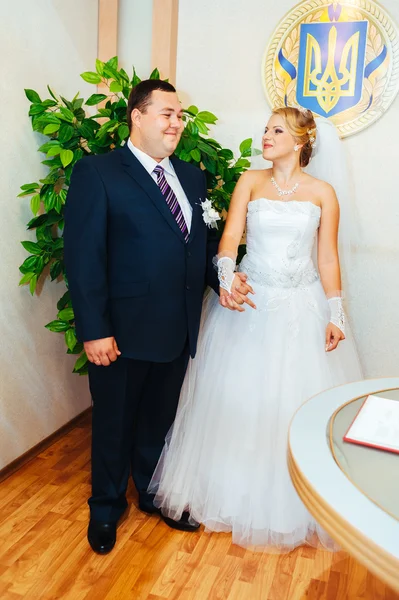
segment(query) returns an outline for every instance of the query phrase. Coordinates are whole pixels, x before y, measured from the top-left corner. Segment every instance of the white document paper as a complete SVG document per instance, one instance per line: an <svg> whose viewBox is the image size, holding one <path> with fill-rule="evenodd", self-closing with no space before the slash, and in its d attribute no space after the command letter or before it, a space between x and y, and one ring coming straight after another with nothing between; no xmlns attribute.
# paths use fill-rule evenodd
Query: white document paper
<svg viewBox="0 0 399 600"><path fill-rule="evenodd" d="M387 450L399 453L399 401L381 397L374 395L369 395L366 399L344 438L345 441L351 442Z"/></svg>

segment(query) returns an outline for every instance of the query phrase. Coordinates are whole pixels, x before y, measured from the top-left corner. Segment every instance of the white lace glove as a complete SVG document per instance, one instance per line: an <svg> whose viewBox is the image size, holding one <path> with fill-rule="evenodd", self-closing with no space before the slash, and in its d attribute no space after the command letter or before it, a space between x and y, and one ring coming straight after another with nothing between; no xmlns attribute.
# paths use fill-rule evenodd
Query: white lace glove
<svg viewBox="0 0 399 600"><path fill-rule="evenodd" d="M331 311L330 318L330 322L340 329L345 336L345 315L342 302L342 297L338 296L335 296L328 299L328 303Z"/></svg>
<svg viewBox="0 0 399 600"><path fill-rule="evenodd" d="M235 275L235 271L236 265L233 259L227 256L223 256L217 260L216 265L218 273L218 277L220 285L220 287L231 293L231 288Z"/></svg>

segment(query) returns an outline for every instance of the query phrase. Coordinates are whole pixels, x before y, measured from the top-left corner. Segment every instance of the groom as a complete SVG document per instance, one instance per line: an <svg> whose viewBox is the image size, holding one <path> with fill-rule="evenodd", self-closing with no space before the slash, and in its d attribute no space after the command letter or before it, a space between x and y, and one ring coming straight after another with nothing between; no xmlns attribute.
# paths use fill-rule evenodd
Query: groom
<svg viewBox="0 0 399 600"><path fill-rule="evenodd" d="M93 403L92 430L92 490L88 539L93 550L99 553L109 552L115 544L117 523L127 506L125 495L130 472L138 493L140 509L147 513L159 513L147 488L163 447L166 434L173 422L189 357L195 355L204 289L208 283L217 293L219 289L216 271L212 267L212 257L217 253L217 241L209 239L200 204L207 197L206 180L201 170L173 156L183 130L182 111L174 86L161 80L146 80L134 87L128 101L127 117L130 133L127 144L108 154L84 157L74 167L65 210L65 265L75 315L77 336L82 341L89 360L89 382ZM170 526L189 531L195 529L185 513L179 522L164 518ZM240 287L236 292L237 305L247 301L248 287L242 274Z"/></svg>

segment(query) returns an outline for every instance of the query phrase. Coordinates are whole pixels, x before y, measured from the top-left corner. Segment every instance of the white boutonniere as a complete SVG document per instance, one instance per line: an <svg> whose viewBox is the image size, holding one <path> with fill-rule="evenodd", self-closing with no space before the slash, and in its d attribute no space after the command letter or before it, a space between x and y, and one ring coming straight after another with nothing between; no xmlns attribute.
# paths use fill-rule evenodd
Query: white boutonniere
<svg viewBox="0 0 399 600"><path fill-rule="evenodd" d="M204 202L200 202L201 207L203 210L203 219L206 225L210 228L217 228L217 223L221 218L218 212L213 208L212 203L208 198Z"/></svg>

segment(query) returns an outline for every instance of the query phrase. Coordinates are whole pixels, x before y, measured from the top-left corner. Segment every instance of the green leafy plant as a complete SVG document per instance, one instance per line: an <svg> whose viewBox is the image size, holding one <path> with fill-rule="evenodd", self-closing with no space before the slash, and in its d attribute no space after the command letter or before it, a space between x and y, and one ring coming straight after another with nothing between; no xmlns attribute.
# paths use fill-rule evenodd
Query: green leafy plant
<svg viewBox="0 0 399 600"><path fill-rule="evenodd" d="M96 85L102 83L108 88L107 94L94 93L86 101L77 94L71 101L58 95L48 86L49 98L43 100L35 90L25 88L25 94L30 103L29 113L33 130L48 138L37 150L46 156L42 162L49 169L46 177L36 182L22 185L20 196L30 197L30 205L33 215L27 226L28 230L36 230L36 241L25 241L21 242L26 251L30 254L19 268L22 274L20 285L29 285L30 293L34 294L39 278L50 277L51 281L63 281L68 286L63 259L63 245L64 207L73 166L84 155L106 153L125 143L129 134L126 118L127 102L131 88L141 81L134 69L131 79L124 69L118 67L118 58L114 57L105 62L96 59L96 71L90 71L80 74L84 81ZM184 110L185 128L175 154L182 160L195 164L206 172L208 196L216 210L223 215L228 209L232 192L240 175L249 167L252 139L245 139L240 146L240 155L237 160L230 149L225 148L209 135L211 125L217 123L217 117L209 111L201 111L193 105ZM74 372L82 375L87 373L87 360L82 344L77 341L74 323L74 314L68 289L57 302L58 313L56 318L45 326L51 331L64 333L67 353L77 355ZM153 79L159 79L159 73L156 68L149 76ZM86 107L97 107L95 114L90 114Z"/></svg>

